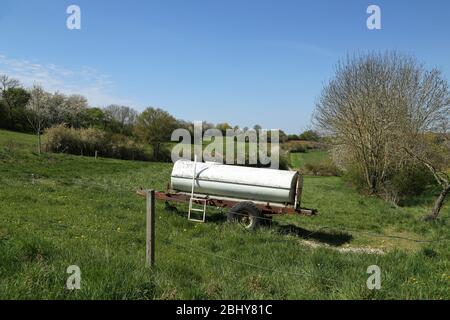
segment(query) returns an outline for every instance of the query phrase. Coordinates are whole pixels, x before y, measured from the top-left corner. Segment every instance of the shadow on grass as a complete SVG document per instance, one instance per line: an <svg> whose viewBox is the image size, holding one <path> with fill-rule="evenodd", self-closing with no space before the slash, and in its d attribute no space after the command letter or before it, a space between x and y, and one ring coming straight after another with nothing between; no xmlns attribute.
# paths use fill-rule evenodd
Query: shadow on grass
<svg viewBox="0 0 450 320"><path fill-rule="evenodd" d="M227 214L224 212L217 211L212 213L207 213L207 222L215 223L218 224L222 224L226 222L227 222Z"/></svg>
<svg viewBox="0 0 450 320"><path fill-rule="evenodd" d="M281 225L273 223L273 228L278 232L283 235L287 235L296 236L303 239L308 240L312 240L323 243L333 246L340 246L344 244L349 243L354 237L350 234L341 232L323 231L325 230L311 231L291 224L287 225Z"/></svg>
<svg viewBox="0 0 450 320"><path fill-rule="evenodd" d="M351 234L340 232L327 231L323 230L311 231L291 224L287 225L282 225L276 222L272 221L269 223L263 223L263 227L271 228L282 235L289 235L298 237L307 240L312 240L334 246L340 246L351 241L354 238ZM207 223L222 224L227 221L227 215L217 210L212 210L207 213ZM187 207L186 211L180 210L172 204L166 203L165 210L169 212L185 218L187 217ZM201 218L199 215L197 218Z"/></svg>

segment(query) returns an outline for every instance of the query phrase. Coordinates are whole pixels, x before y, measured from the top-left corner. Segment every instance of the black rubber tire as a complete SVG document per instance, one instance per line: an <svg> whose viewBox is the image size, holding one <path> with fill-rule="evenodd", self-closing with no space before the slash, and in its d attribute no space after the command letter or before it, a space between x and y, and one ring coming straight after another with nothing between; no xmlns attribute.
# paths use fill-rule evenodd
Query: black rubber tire
<svg viewBox="0 0 450 320"><path fill-rule="evenodd" d="M227 217L229 222L239 223L244 226L245 229L250 230L254 230L258 228L263 222L263 216L260 210L256 207L254 203L249 201L245 201L239 203L232 207L228 213Z"/></svg>

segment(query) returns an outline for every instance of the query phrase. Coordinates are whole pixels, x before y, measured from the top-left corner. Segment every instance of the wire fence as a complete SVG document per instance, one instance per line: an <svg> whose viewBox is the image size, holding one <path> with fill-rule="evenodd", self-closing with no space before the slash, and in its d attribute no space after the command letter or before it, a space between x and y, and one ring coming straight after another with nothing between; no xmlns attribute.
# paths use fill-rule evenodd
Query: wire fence
<svg viewBox="0 0 450 320"><path fill-rule="evenodd" d="M181 253L192 257L192 252L203 256L226 261L233 264L237 264L268 272L274 272L297 277L309 277L313 279L314 275L303 270L296 272L286 270L281 266L277 268L272 268L265 266L238 259L206 250L195 246L173 242L168 239L164 239L158 238L159 243L168 246L175 248ZM102 234L109 235L113 233L130 235L138 238L142 238L144 229L140 230L123 230L120 228L113 229L95 228L76 226L65 226L60 230L63 232L83 233L90 232L96 233L101 232ZM353 233L365 235L373 237L380 237L398 239L419 243L435 243L450 240L450 238L441 238L432 240L424 239L415 239L394 235L379 234L346 228L338 231L340 233ZM318 229L302 235L300 239L309 239L316 234L328 230L336 231L336 227L324 226L317 226ZM174 228L166 219L158 219L157 224L163 223L165 228ZM267 217L252 217L267 222L272 222L272 219ZM327 277L321 276L321 278L335 283L338 280ZM44 227L37 224L31 224L27 221L26 223L36 228ZM287 239L278 239L284 241L292 243L292 238ZM236 215L248 217L247 215L239 213L232 213ZM276 257L277 252L271 252L270 256ZM268 224L268 228L274 228L272 224Z"/></svg>
<svg viewBox="0 0 450 320"><path fill-rule="evenodd" d="M316 234L325 230L329 230L336 233L352 235L351 233L359 234L373 237L390 238L420 243L433 243L445 241L449 241L450 237L442 237L438 239L415 239L402 236L385 234L381 234L348 228L337 230L337 227L319 225L315 225L318 229L302 235L298 237L303 239L307 239ZM124 230L120 228L112 229L106 229L76 226L68 229L66 225L62 225L61 231L65 231L69 230L74 231L109 232L113 232L125 234L130 234L137 235L139 230L131 231ZM264 227L270 229L276 229L285 226L293 226L291 225L286 225L278 223L275 225L272 218L252 216L252 219L257 219L266 222L270 222ZM45 227L39 225L31 224L27 221L22 221L21 225L25 225L27 222L30 226L32 225L38 228ZM234 212L232 214L244 217L248 217L248 215L240 213ZM243 225L238 223L237 225L241 225L243 230L250 232L252 232ZM159 218L158 223L162 221L167 222Z"/></svg>

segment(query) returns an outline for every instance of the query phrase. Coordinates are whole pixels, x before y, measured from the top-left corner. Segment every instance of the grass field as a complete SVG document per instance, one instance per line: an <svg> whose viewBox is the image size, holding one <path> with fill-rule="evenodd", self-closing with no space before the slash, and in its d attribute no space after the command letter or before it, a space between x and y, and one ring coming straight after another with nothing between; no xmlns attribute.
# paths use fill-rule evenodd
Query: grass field
<svg viewBox="0 0 450 320"><path fill-rule="evenodd" d="M172 164L150 163L91 158L57 154L38 155L32 152L35 141L33 136L0 131L0 299L219 299L450 299L450 254L448 237L450 209L448 205L443 209L441 221L424 222L419 219L431 205L432 197L422 197L412 206L395 209L377 198L360 196L337 177L305 177L303 206L317 208L321 215L311 218L294 216L276 218L272 227L250 232L225 221L223 213L212 211L208 216L208 224L198 224L186 221L187 206L178 206L179 212L166 211L162 202L157 204L156 267L152 270L145 268L145 202L133 193L136 187L163 189L169 180ZM82 273L81 290L69 291L65 289L66 267L78 264ZM370 290L366 288L367 267L376 264L382 269L382 290ZM345 251L344 249L380 248L385 254Z"/></svg>
<svg viewBox="0 0 450 320"><path fill-rule="evenodd" d="M324 150L313 150L315 151L310 151L303 153L292 153L290 154L291 158L291 166L294 168L303 168L308 163L315 163L315 164L327 162L328 158L328 152Z"/></svg>

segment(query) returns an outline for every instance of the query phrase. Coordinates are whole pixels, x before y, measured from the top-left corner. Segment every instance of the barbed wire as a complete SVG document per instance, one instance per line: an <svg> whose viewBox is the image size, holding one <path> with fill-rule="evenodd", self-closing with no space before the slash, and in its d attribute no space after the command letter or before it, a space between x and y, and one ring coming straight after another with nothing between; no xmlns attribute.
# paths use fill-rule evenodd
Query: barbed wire
<svg viewBox="0 0 450 320"><path fill-rule="evenodd" d="M292 276L302 277L307 276L311 278L315 277L312 274L302 270L302 273L292 272L283 270L283 268L278 269L270 268L240 260L210 252L196 248L176 243L171 243L166 240L162 242L167 245L172 245L176 247L195 252L205 255L221 259L227 261L247 266L256 268L261 270L279 273L281 273ZM321 276L321 279L325 279L331 281L336 282L336 280L328 277ZM183 253L188 254L185 250Z"/></svg>
<svg viewBox="0 0 450 320"><path fill-rule="evenodd" d="M160 243L179 249L182 249L181 252L186 255L192 252L230 262L234 264L238 264L269 272L274 272L297 277L303 277L316 278L316 276L303 270L296 272L287 271L282 268L276 269L241 260L227 256L204 250L197 247L191 246L184 244L176 243L170 240L164 239L158 239ZM140 236L141 230L137 231L123 230L119 228L115 229L107 229L84 227L76 226L68 227L71 229L62 229L57 231L65 231L69 230L73 232L88 231L98 233L98 232L110 234L112 232L119 234L124 234L136 236ZM420 242L435 242L449 239L429 240L420 240L389 235L389 237L400 238L411 241ZM333 229L327 226L322 226L317 230L313 231L302 237L307 238L316 233L320 232L325 229ZM163 222L164 226L169 228L173 227L167 220L159 218L158 220L158 224ZM320 279L332 282L337 282L337 280L332 278L321 275ZM276 252L271 252L269 256L276 256ZM39 228L41 227L36 224L30 224ZM371 234L374 236L381 236L379 235ZM146 232L143 228L142 233Z"/></svg>
<svg viewBox="0 0 450 320"><path fill-rule="evenodd" d="M188 251L192 251L200 254L221 259L225 261L236 263L247 266L270 272L274 272L281 273L292 276L301 277L307 276L308 277L314 277L313 275L305 271L301 271L301 273L293 272L286 271L281 268L277 269L266 267L248 262L233 258L221 255L196 248L192 246L182 245L166 239L158 239L160 243L174 247L184 249L183 253L188 254ZM120 234L131 234L137 237L138 232L134 231L116 230L98 229L86 227L81 227L77 226L77 227L69 229L70 231L81 232L79 231L104 232L108 233L113 232ZM321 278L326 279L330 281L337 281L331 278L321 276ZM170 224L166 221L162 220L166 225L170 227ZM29 223L29 225L33 225L36 227L41 227L38 225ZM274 256L273 251L269 256ZM143 228L142 233L146 232ZM60 230L63 231L68 231L66 230Z"/></svg>
<svg viewBox="0 0 450 320"><path fill-rule="evenodd" d="M319 225L317 230L312 231L305 235L298 236L304 239L308 239L312 236L324 230L329 230L338 232L342 234L347 234L351 235L352 232L358 234L375 237L384 238L389 238L409 241L419 243L433 243L445 241L449 241L450 238L444 237L437 239L427 240L429 239L415 239L396 235L378 234L370 232L359 230L347 228L338 230L334 227ZM94 232L112 232L126 234L135 234L140 231L130 231L124 230L120 227L114 229L108 230L97 228L81 227L82 230ZM267 221L273 222L272 218L253 216L253 218L262 220ZM298 227L295 225L290 225L280 224L276 223L281 227ZM240 215L238 216L248 217L248 215L235 212L232 213L235 215ZM245 226L239 223L245 231L251 232L252 230L245 228ZM269 224L269 229L274 229L273 224ZM62 225L61 231L65 230L66 225ZM80 226L74 227L80 229ZM160 219L157 221L165 221ZM289 235L289 232L284 233ZM39 229L40 227L38 224L37 226Z"/></svg>

